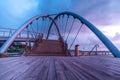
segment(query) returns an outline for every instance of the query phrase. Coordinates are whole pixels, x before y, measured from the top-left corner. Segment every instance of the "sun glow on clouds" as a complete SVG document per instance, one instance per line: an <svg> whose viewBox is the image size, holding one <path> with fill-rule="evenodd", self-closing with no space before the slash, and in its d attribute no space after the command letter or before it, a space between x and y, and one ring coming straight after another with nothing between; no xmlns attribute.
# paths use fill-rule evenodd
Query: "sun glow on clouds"
<svg viewBox="0 0 120 80"><path fill-rule="evenodd" d="M107 36L112 38L113 37L117 34L115 33L120 33L120 27L117 25L111 25L107 26L101 27L101 31Z"/></svg>
<svg viewBox="0 0 120 80"><path fill-rule="evenodd" d="M117 48L120 49L120 25L110 25L106 26L100 27L100 29L103 33L104 34L108 37Z"/></svg>

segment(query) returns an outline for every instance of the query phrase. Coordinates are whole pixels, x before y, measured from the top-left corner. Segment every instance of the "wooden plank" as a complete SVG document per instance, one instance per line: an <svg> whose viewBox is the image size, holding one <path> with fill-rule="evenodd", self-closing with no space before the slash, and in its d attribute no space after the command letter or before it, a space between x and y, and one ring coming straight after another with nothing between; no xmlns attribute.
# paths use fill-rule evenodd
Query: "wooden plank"
<svg viewBox="0 0 120 80"><path fill-rule="evenodd" d="M25 65L29 65L24 67L25 69L25 71L13 77L15 78L12 79L17 80L27 80L32 79L30 80L34 79L32 80L36 79L32 76L31 76L36 68L36 66L37 68L40 63L41 59L39 58L37 59L33 60L35 61L31 60L33 61L29 64L27 64ZM38 65L38 63L39 63L39 64Z"/></svg>
<svg viewBox="0 0 120 80"><path fill-rule="evenodd" d="M67 59L67 60L66 59L62 59L63 64L66 66L70 73L74 74L72 75L76 77L76 80L87 80L87 76L86 78L84 74L83 76L83 71L81 71L81 70L76 68L76 66L74 69L73 64L71 64L70 60L71 61L72 60ZM68 60L69 60L69 62L67 61ZM74 61L72 61L72 62L73 62ZM69 76L68 77L69 79Z"/></svg>
<svg viewBox="0 0 120 80"><path fill-rule="evenodd" d="M120 78L120 75L119 77L115 77L117 76L115 75L112 73L111 73L110 69L106 68L104 65L100 65L93 62L92 63L88 61L81 59L83 60L79 60L79 58L78 58L74 61L76 62L72 65L75 65L79 67L80 68L81 67L84 71L85 73L85 71L90 74L101 80L104 78L107 79L111 80L115 80ZM99 58L98 61L100 60L101 61ZM81 65L80 64L82 64L82 68ZM104 76L103 77L103 75L104 75ZM113 76L114 76L114 77L113 78Z"/></svg>
<svg viewBox="0 0 120 80"><path fill-rule="evenodd" d="M49 62L48 57L46 61L43 65L42 63L43 67L42 65L41 70L38 77L38 80L47 80L49 67L47 66L49 66Z"/></svg>
<svg viewBox="0 0 120 80"><path fill-rule="evenodd" d="M31 57L30 60L27 61L27 60L25 60L26 58L23 59L23 61L21 60L19 62L16 63L12 63L12 64L7 65L7 66L12 65L12 66L10 66L11 68L6 71L3 71L2 74L0 75L0 78L1 80L9 80L15 76L17 76L18 74L24 72L26 68L27 69L29 66L30 65L30 62L32 64L33 59ZM2 68L3 69L4 67ZM24 61L24 62L23 62ZM22 62L22 63L21 62Z"/></svg>
<svg viewBox="0 0 120 80"><path fill-rule="evenodd" d="M55 60L55 66L56 72L57 80L68 80L64 71L62 68L62 65L59 64L59 58L58 58L56 59Z"/></svg>
<svg viewBox="0 0 120 80"><path fill-rule="evenodd" d="M65 57L47 56L31 56L27 57L23 57L9 58L0 59L0 80L119 80L120 78L120 60L119 58L105 57L92 56L78 57Z"/></svg>
<svg viewBox="0 0 120 80"><path fill-rule="evenodd" d="M57 78L55 66L55 61L54 57L49 57L49 65L50 63L49 68L47 80L56 80Z"/></svg>

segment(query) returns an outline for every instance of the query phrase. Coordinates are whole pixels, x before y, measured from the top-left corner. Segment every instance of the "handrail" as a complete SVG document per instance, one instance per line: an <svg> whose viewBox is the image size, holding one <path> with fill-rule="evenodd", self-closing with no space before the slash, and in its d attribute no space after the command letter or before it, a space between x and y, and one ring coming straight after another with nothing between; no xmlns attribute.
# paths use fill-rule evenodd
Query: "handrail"
<svg viewBox="0 0 120 80"><path fill-rule="evenodd" d="M99 45L97 43L90 51L88 54L90 55L95 48L99 47ZM96 50L97 52L97 49Z"/></svg>

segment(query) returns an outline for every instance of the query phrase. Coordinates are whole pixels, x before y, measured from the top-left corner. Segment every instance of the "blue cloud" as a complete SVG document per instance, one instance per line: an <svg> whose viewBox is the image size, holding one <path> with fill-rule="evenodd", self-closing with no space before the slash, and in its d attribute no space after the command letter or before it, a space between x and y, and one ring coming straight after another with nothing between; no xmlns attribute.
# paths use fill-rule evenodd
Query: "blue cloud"
<svg viewBox="0 0 120 80"><path fill-rule="evenodd" d="M92 1L86 0L74 0L76 1L70 0L10 0L4 1L6 0L1 0L0 3L0 27L14 27L16 28L20 26L25 22L31 18L32 17L41 14L47 14L58 13L64 11L70 11L75 12L80 15L81 15L87 19L91 22L96 25L109 25L118 23L119 19L120 20L119 16L120 12L119 3L120 1L118 0L90 0Z"/></svg>

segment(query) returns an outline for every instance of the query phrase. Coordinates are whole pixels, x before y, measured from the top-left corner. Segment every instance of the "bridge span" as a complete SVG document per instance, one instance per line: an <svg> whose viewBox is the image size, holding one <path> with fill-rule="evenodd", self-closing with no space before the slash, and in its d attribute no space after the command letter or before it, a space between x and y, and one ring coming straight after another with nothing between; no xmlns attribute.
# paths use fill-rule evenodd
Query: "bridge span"
<svg viewBox="0 0 120 80"><path fill-rule="evenodd" d="M62 12L62 13L51 15L40 15L35 17L31 19L26 23L22 26L12 32L11 31L7 32L7 36L4 34L1 36L0 41L5 41L5 42L0 49L0 80L119 80L120 78L120 61L119 56L120 58L120 53L119 51L111 41L99 30L95 26L85 19L77 14L70 12ZM108 50L110 50L105 53L111 52L113 56L102 56L96 53L100 52L98 50L99 45L95 43L92 47L89 52L85 51L87 52L81 50L81 48L79 52L79 46L81 47L82 44L78 43L84 38L83 34L81 37L80 32L81 32L85 34L84 31L80 30L84 27L86 27L90 29L101 41L108 49ZM21 56L13 57L12 55L12 57L6 53L9 48L10 48L12 43L16 41L19 42L25 41L26 43L23 52ZM71 54L71 49L72 51L75 47L74 55ZM89 43L88 46L92 46ZM88 43L87 41L84 43ZM90 38L91 39L94 37Z"/></svg>
<svg viewBox="0 0 120 80"><path fill-rule="evenodd" d="M37 16L31 19L26 23L22 26L20 27L16 30L14 32L7 40L0 49L0 53L4 53L14 41L15 40L21 40L16 38L19 36L20 36L20 34L24 31L28 32L27 33L27 37L28 39L31 38L30 36L32 36L33 39L34 37L34 45L36 45L36 41L39 41L41 39L41 35L39 34L42 34L43 39L49 40L50 39L59 40L62 44L63 49L64 51L67 45L67 51L65 52L69 52L70 49L76 44L76 40L80 34L81 28L85 26L89 28L103 43L109 50L114 56L115 57L120 57L120 53L119 51L111 41L99 30L92 24L88 21L82 17L74 13L70 12L63 12L58 14L52 15L43 15ZM72 41L70 37L72 37L73 40ZM75 31L71 32L73 31L71 30L77 30ZM68 54L70 53L66 53Z"/></svg>

